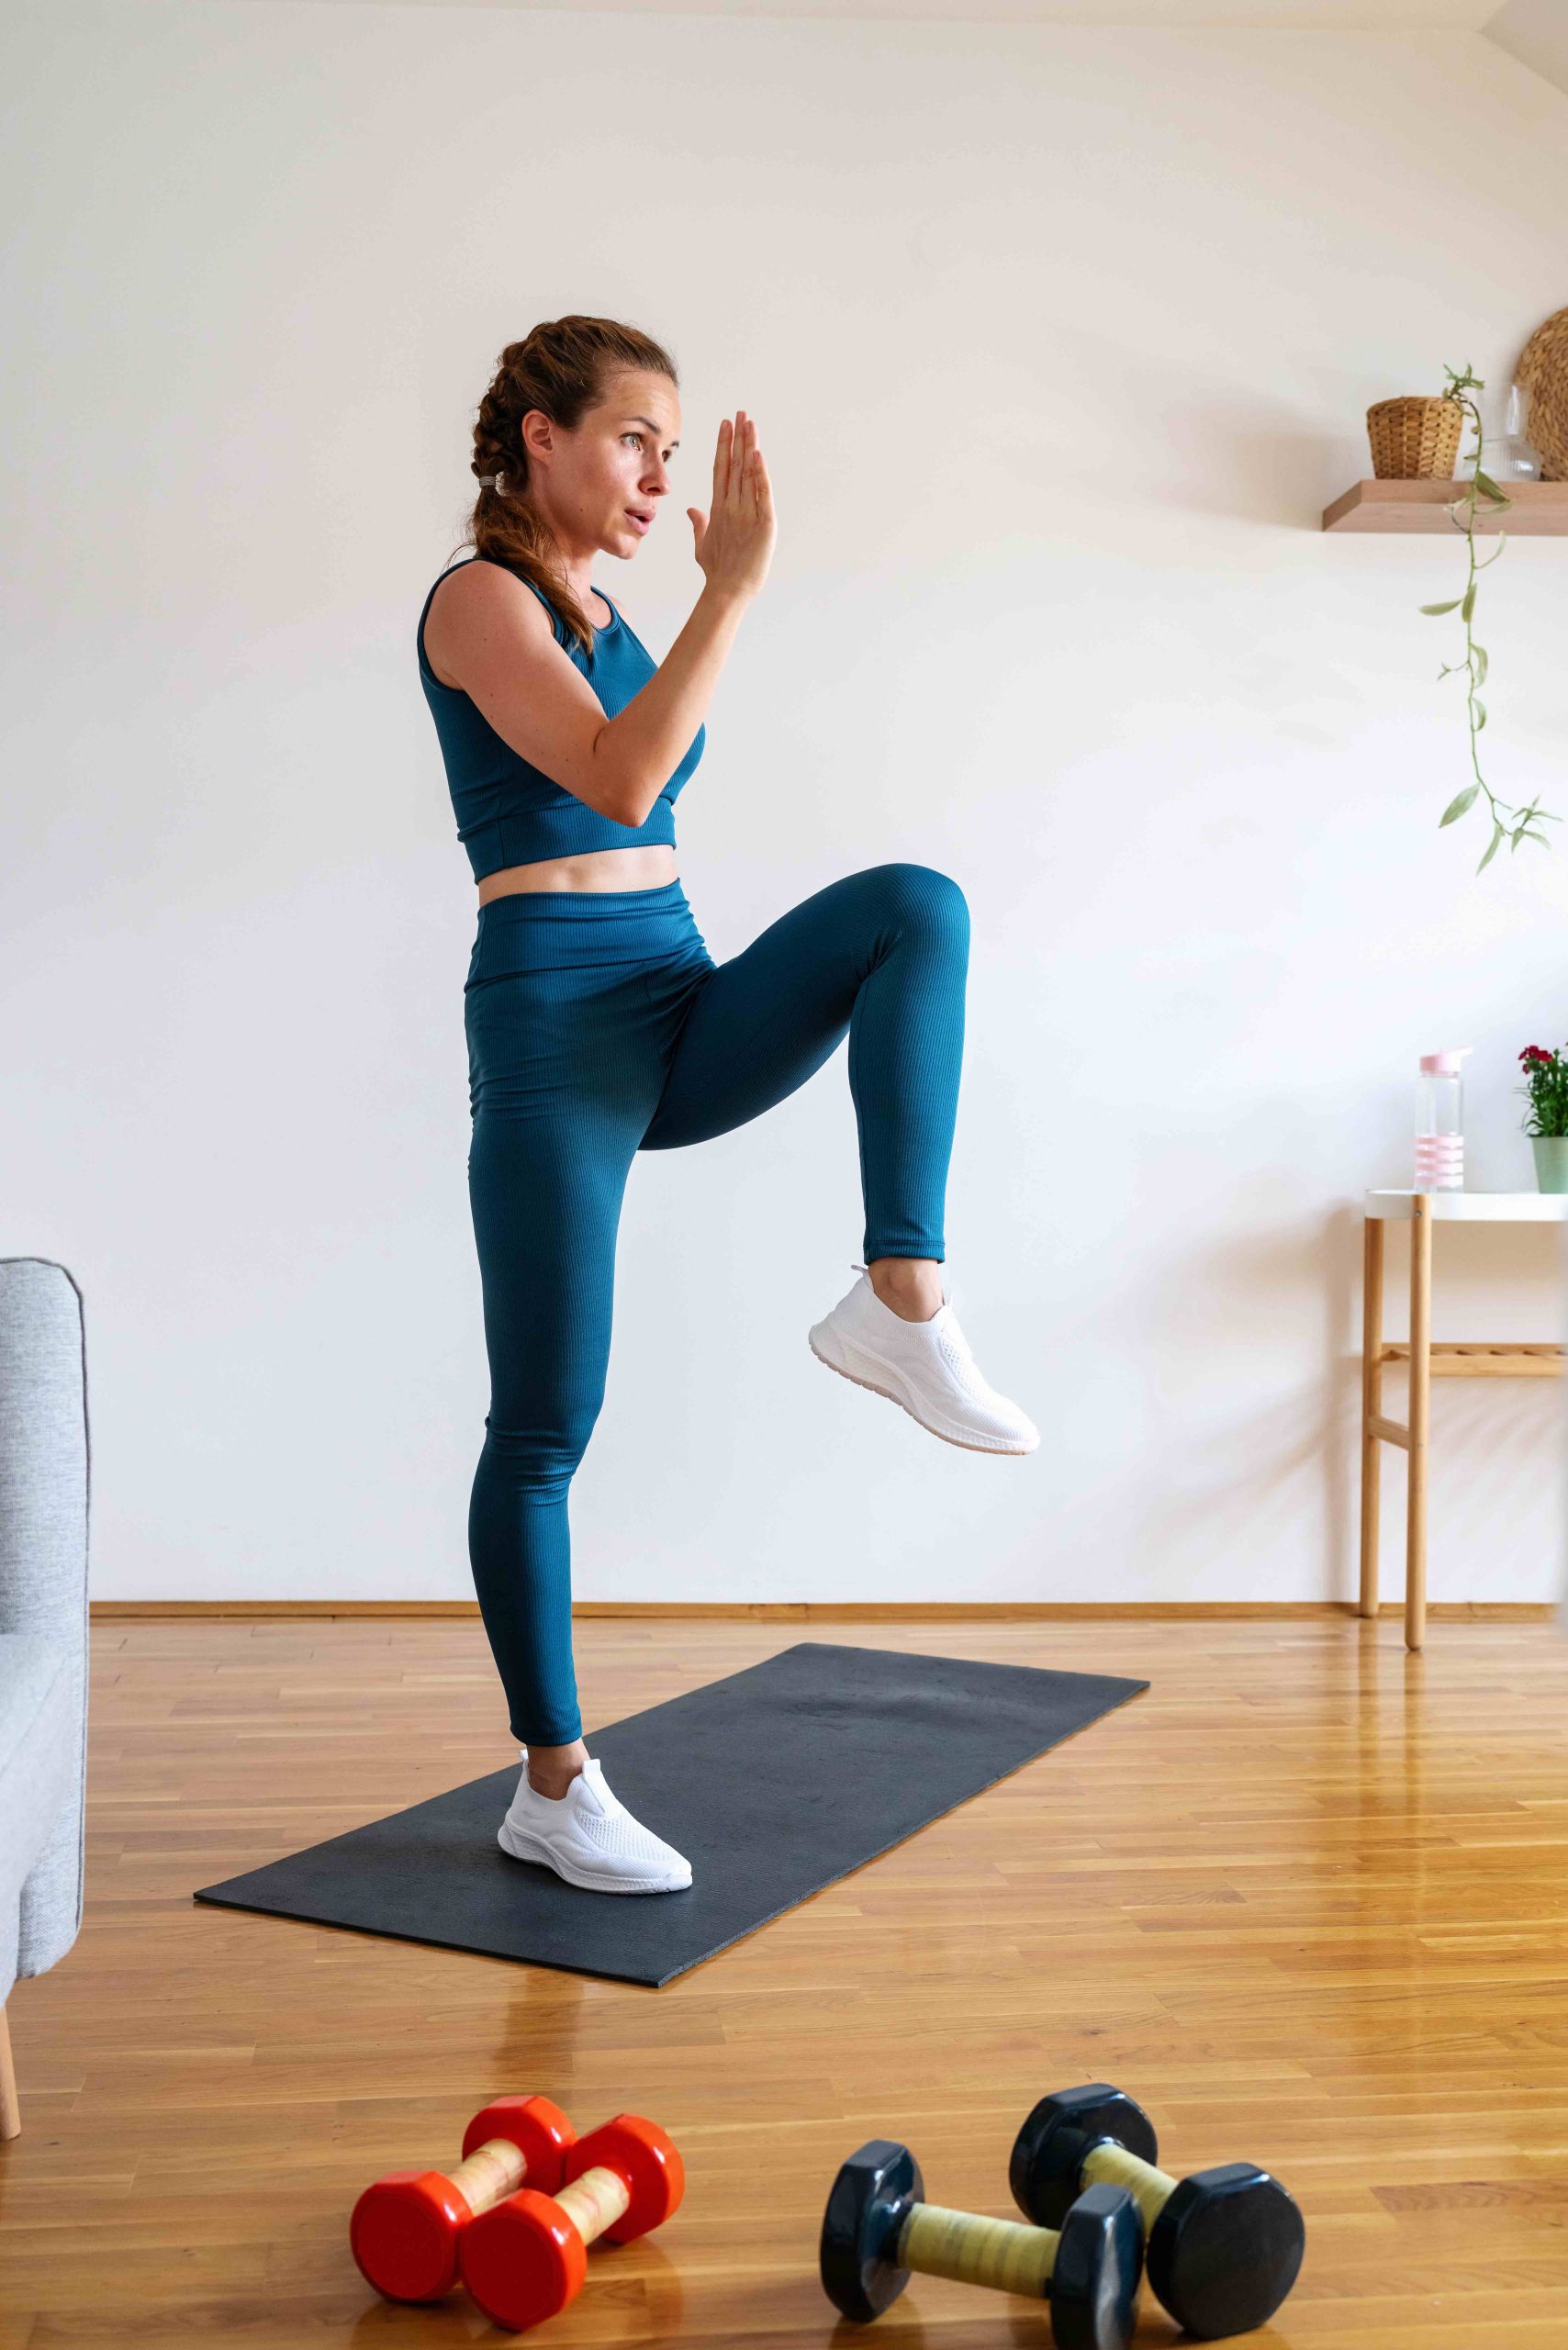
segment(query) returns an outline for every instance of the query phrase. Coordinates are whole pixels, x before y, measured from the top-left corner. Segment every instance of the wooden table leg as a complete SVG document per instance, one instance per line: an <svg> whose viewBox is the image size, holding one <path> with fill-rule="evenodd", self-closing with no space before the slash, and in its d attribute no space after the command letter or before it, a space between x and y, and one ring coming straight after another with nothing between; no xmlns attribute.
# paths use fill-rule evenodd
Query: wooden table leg
<svg viewBox="0 0 1568 2350"><path fill-rule="evenodd" d="M1417 1651L1423 1647L1426 1617L1428 1452L1429 1415L1432 1228L1430 1195L1416 1192L1412 1199L1410 1260L1410 1330L1406 1563L1405 1636L1407 1649Z"/></svg>
<svg viewBox="0 0 1568 2350"><path fill-rule="evenodd" d="M7 2020L4 2005L0 2005L0 2140L8 2140L21 2133L21 2117L11 2053Z"/></svg>
<svg viewBox="0 0 1568 2350"><path fill-rule="evenodd" d="M1364 1217L1363 1257L1363 1347L1361 1390L1360 1615L1375 1617L1378 1610L1379 1561L1380 1440L1372 1434L1372 1419L1382 1413L1383 1283L1384 1227L1382 1218Z"/></svg>

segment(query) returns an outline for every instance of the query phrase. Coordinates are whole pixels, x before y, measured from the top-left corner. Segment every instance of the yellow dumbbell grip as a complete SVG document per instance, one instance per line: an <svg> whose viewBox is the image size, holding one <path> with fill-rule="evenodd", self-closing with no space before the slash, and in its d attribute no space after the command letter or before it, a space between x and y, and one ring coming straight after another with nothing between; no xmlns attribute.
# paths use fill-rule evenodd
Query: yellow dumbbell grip
<svg viewBox="0 0 1568 2350"><path fill-rule="evenodd" d="M1083 2185L1108 2183L1126 2188L1133 2193L1142 2215L1146 2232L1150 2232L1179 2181L1119 2145L1105 2143L1094 2146L1083 2161L1081 2176Z"/></svg>
<svg viewBox="0 0 1568 2350"><path fill-rule="evenodd" d="M958 2211L924 2202L913 2207L902 2230L894 2265L913 2271L1042 2299L1047 2297L1059 2238L1055 2231Z"/></svg>

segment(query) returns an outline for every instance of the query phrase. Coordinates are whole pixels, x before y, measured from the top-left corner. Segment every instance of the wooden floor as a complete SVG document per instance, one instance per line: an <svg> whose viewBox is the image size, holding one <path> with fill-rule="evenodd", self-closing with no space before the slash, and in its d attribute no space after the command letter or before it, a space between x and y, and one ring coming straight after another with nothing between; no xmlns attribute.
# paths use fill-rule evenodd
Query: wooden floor
<svg viewBox="0 0 1568 2350"><path fill-rule="evenodd" d="M810 1637L1148 1676L1149 1693L848 1878L658 1992L192 1903L190 1890L512 1761L477 1622L109 1622L95 1627L86 1921L70 1956L10 1998L25 2132L0 2153L0 2350L73 2343L423 2345L503 2338L459 2300L434 2311L380 2304L350 2262L345 2219L360 2187L381 2170L454 2159L468 2114L498 2091L546 2090L584 2127L624 2106L661 2119L686 2154L689 2197L661 2237L591 2257L586 2293L542 2338L555 2344L827 2344L863 2338L836 2321L814 2273L820 2211L838 2160L873 2133L908 2141L935 2200L1004 2213L1006 2151L1022 2113L1049 2087L1109 2077L1150 2107L1172 2169L1249 2157L1277 2170L1307 2214L1306 2266L1266 2342L1361 2350L1568 2345L1568 1644L1546 1623L1439 1622L1412 1660L1393 1620L826 1624L588 1620L577 1630L587 1719L610 1720ZM1049 2343L1038 2305L918 2278L867 2340L933 2350ZM1140 2342L1178 2338L1148 2300Z"/></svg>

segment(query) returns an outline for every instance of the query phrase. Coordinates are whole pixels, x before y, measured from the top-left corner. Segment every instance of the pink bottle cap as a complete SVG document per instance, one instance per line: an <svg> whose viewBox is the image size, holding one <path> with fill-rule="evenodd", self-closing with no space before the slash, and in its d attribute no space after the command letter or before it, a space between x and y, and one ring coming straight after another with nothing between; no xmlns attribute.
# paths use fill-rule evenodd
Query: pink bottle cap
<svg viewBox="0 0 1568 2350"><path fill-rule="evenodd" d="M1463 1057L1473 1051L1473 1047L1464 1047L1422 1055L1419 1061L1420 1070L1425 1073L1456 1076L1462 1074L1460 1064Z"/></svg>

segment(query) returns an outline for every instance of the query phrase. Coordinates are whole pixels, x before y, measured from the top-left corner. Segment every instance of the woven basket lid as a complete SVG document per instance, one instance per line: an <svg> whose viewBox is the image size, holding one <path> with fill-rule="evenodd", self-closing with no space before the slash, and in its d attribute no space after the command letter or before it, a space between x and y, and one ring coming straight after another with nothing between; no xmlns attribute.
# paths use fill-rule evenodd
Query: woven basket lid
<svg viewBox="0 0 1568 2350"><path fill-rule="evenodd" d="M1562 308L1547 319L1529 338L1514 375L1526 387L1531 396L1526 437L1541 456L1543 479L1568 480L1568 308Z"/></svg>

